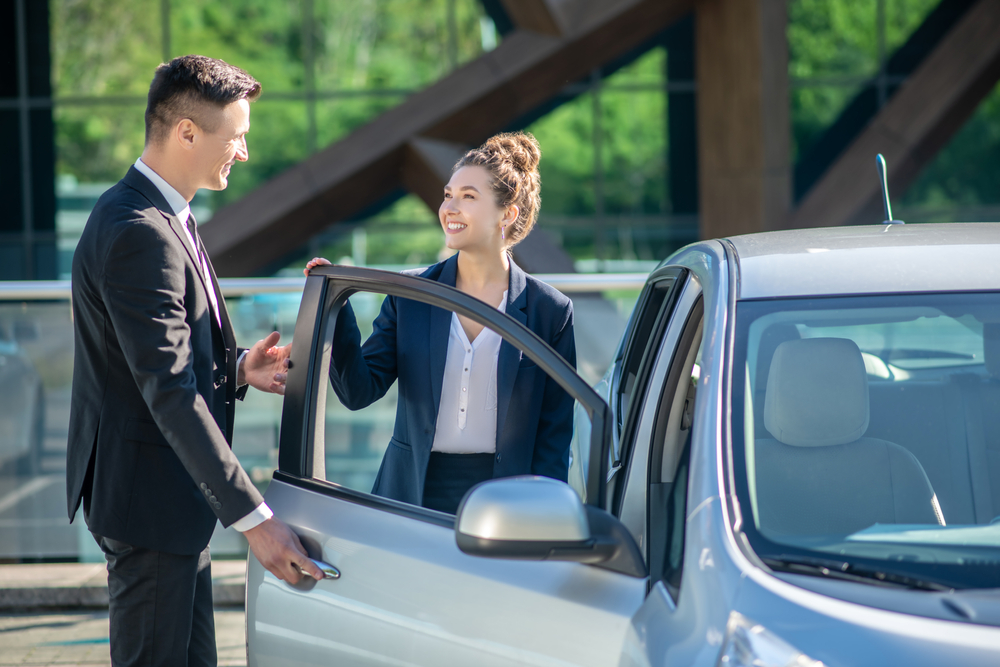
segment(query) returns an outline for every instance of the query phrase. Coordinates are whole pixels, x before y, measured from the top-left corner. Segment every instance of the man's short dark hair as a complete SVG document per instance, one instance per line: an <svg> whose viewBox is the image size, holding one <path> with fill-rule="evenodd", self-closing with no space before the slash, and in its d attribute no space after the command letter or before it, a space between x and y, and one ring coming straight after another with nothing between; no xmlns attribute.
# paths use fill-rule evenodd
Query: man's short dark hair
<svg viewBox="0 0 1000 667"><path fill-rule="evenodd" d="M188 55L176 58L158 67L150 87L145 115L145 141L147 145L162 141L179 121L186 118L208 132L215 131L216 127L205 127L217 123L211 115L204 113L207 106L224 107L243 98L252 103L260 96L261 85L244 70L220 60L198 55Z"/></svg>

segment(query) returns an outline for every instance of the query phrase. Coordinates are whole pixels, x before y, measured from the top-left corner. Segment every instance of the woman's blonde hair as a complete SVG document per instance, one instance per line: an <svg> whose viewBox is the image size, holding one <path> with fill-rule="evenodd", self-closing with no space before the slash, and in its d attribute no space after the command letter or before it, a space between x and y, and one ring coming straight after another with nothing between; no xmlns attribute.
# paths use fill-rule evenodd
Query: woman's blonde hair
<svg viewBox="0 0 1000 667"><path fill-rule="evenodd" d="M512 247L525 238L534 226L540 206L540 178L538 167L541 155L539 144L532 134L524 132L496 134L478 148L468 151L454 166L452 173L466 166L484 167L491 174L491 186L497 203L502 209L515 204L519 210L519 216L504 229L506 247Z"/></svg>

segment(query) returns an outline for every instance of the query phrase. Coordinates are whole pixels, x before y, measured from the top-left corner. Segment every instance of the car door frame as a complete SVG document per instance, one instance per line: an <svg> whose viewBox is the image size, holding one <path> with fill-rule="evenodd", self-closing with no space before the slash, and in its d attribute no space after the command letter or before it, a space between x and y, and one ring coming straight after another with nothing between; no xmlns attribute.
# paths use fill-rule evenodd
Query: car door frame
<svg viewBox="0 0 1000 667"><path fill-rule="evenodd" d="M664 397L673 395L680 378L676 376L676 365L683 362L677 357L684 343L684 354L689 350L694 317L700 322L703 315L703 291L700 281L691 272L682 272L675 280L668 311L662 312L656 326L660 336L650 341L648 348L648 370L646 376L647 383L629 418L631 442L623 443L623 449L628 446L629 456L624 461L624 470L618 474L622 477L616 487L616 515L630 531L638 544L648 565L650 561L650 480L654 463L655 439L662 439L670 406L664 404Z"/></svg>
<svg viewBox="0 0 1000 667"><path fill-rule="evenodd" d="M479 300L441 283L417 276L359 267L325 266L312 269L305 285L294 335L294 341L309 340L308 345L293 345L289 367L307 369L305 373L289 372L282 411L277 475L318 479L325 478L325 456L317 456L318 446L325 442L325 426L320 416L320 406L325 405L328 382L326 373L320 371L329 367L334 326L342 302L353 293L368 292L403 298L409 297L427 304L457 312L495 331L505 341L517 347L579 402L591 420L586 486L587 504L603 509L606 505L607 454L611 441L611 413L608 404L576 373L575 369L533 332L507 315ZM370 496L339 487L348 496L357 501L370 502Z"/></svg>

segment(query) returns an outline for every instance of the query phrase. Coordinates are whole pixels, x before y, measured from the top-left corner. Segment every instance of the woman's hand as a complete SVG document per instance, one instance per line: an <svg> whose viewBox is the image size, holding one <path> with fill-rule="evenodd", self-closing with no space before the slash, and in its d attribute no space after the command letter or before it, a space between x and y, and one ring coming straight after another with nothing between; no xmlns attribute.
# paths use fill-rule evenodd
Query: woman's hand
<svg viewBox="0 0 1000 667"><path fill-rule="evenodd" d="M305 269L304 268L304 273L308 278L310 270L316 267L325 265L328 266L333 264L330 261L324 258L316 257L308 262Z"/></svg>

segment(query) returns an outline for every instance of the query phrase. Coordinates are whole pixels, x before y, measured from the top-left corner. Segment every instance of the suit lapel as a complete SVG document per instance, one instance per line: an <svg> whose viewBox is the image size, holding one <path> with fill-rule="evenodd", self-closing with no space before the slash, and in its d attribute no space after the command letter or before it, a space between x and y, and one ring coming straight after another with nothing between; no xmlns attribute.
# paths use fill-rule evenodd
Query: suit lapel
<svg viewBox="0 0 1000 667"><path fill-rule="evenodd" d="M498 358L497 379L497 441L500 442L521 357L521 352L516 348L504 340L500 347ZM516 320L523 325L527 326L527 318L525 310L527 302L525 273L511 260L506 314Z"/></svg>
<svg viewBox="0 0 1000 667"><path fill-rule="evenodd" d="M449 341L452 316L452 312L438 307L428 306L430 312L429 333L429 360L432 397L435 419L440 405L441 391ZM451 287L455 287L457 272L457 255L445 261L437 281Z"/></svg>
<svg viewBox="0 0 1000 667"><path fill-rule="evenodd" d="M125 184L141 193L160 213L166 221L171 231L175 234L194 265L195 271L201 280L201 285L205 292L205 297L209 302L209 318L212 322L213 339L219 326L212 314L211 299L207 298L210 289L218 295L218 282L213 275L207 276L199 258L197 249L192 247L183 224L177 216L170 212L170 207L163 195L152 182L134 167L130 167L125 176ZM224 324L224 328L229 331L229 338L233 338L232 327L229 323L229 316L225 314L225 304L220 295L217 299L219 304L219 318ZM231 346L227 340L220 340L225 348L235 349L235 343ZM218 332L223 334L223 339L226 337L224 332ZM208 257L204 259L208 264Z"/></svg>
<svg viewBox="0 0 1000 667"><path fill-rule="evenodd" d="M202 282L202 284L206 291L206 295L211 286L208 276L205 275L202 264L199 258L196 248L192 248L191 242L189 240L184 226L176 216L160 211L168 221L172 230L181 242L195 266L196 271Z"/></svg>
<svg viewBox="0 0 1000 667"><path fill-rule="evenodd" d="M218 279L214 271L213 265L207 255L205 255L205 264L208 266L211 288L215 293L218 306L219 323L215 323L213 317L214 330L218 331L221 324L221 342L226 351L236 350L236 344L235 335Z"/></svg>
<svg viewBox="0 0 1000 667"><path fill-rule="evenodd" d="M208 301L209 318L213 333L213 337L224 348L232 348L225 339L225 331L220 331L220 324L232 334L228 319L215 276L207 256L205 258L205 264L209 265L210 276L205 274L205 268L196 249L192 247L191 243L188 239L188 234L180 220L174 215L170 215L161 210L161 212L168 221L172 230L179 239L193 262ZM216 295L216 300L219 305L218 321L212 311L211 300L209 296L209 290ZM197 238L192 239L197 245Z"/></svg>

